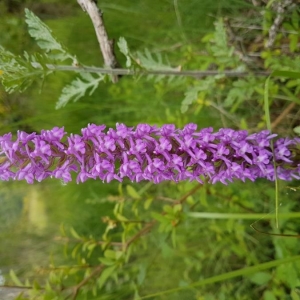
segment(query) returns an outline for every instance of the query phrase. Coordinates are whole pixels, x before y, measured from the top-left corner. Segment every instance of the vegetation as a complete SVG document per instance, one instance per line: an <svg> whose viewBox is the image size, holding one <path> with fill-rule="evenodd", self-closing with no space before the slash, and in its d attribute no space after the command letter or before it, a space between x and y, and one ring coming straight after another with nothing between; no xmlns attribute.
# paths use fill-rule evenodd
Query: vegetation
<svg viewBox="0 0 300 300"><path fill-rule="evenodd" d="M26 2L25 21L20 20L22 3L4 14L0 26L1 33L0 64L2 84L0 110L1 134L19 129L31 132L63 125L68 132L77 133L89 123L113 125L117 122L132 126L142 123L158 124L173 123L179 127L192 121L202 127L245 129L253 133L268 127L283 137L296 136L299 124L300 62L299 54L300 8L295 1L285 7L286 1L203 1L139 1L101 1L108 35L116 39L116 54L121 66L132 74L121 77L115 85L109 76L99 69L94 72L82 72L81 66L103 66L94 32L88 17L71 1L60 11L59 1ZM104 184L96 181L88 181L81 185L74 183L62 184L51 178L42 183L27 187L25 183L1 182L0 247L1 270L5 280L3 291L17 290L17 299L206 299L264 299L300 299L299 283L300 263L298 234L300 230L298 182L278 182L278 207L275 207L275 184L262 180L227 185L190 182L153 184L144 182L135 185L130 182ZM284 8L280 25L274 27L280 5ZM52 68L62 65L74 68L71 72ZM189 70L203 73L192 76L182 75ZM275 221L275 208L279 208L279 225Z"/></svg>

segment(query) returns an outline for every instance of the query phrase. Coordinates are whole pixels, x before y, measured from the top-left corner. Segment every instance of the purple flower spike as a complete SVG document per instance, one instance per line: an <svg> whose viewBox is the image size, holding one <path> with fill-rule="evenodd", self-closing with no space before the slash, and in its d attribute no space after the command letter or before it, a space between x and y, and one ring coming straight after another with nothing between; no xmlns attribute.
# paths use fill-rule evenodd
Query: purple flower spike
<svg viewBox="0 0 300 300"><path fill-rule="evenodd" d="M205 179L214 184L218 182L226 184L236 179L244 181L248 179L254 181L259 178L264 178L272 181L276 179L274 164L276 168L277 179L285 180L300 179L300 139L279 138L275 141L276 135L266 130L250 135L244 130L235 130L228 128L223 128L216 132L211 128L197 129L197 125L190 123L180 130L172 124L164 124L161 128L145 124L139 124L136 128L127 126L123 124L117 124L116 129L109 129L105 132L106 125L90 124L81 130L82 135L67 135L63 128L55 127L51 130L42 130L41 134L18 131L16 140L13 140L11 132L0 137L0 180L25 180L29 183L36 181L41 181L49 177L61 179L64 183L72 180L72 173L77 173L77 183L84 182L89 179L99 179L105 182L115 180L122 181L125 177L134 182L146 180L158 183L167 180L176 182L186 180L201 182ZM274 150L270 148L273 140Z"/></svg>

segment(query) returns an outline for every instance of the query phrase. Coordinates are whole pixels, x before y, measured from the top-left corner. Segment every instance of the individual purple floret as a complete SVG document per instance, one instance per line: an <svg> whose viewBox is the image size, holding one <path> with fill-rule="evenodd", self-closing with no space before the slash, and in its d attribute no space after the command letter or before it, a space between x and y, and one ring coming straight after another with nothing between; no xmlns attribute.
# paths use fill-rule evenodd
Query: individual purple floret
<svg viewBox="0 0 300 300"><path fill-rule="evenodd" d="M295 178L300 179L300 163L299 159L300 145L300 138L291 139L283 138L275 140L276 135L266 130L250 135L245 130L237 130L223 128L216 132L211 128L197 129L197 124L187 124L183 129L177 129L172 123L158 127L140 123L136 128L127 126L123 124L117 124L115 129L111 128L105 131L105 125L90 124L81 131L82 135L72 134L67 137L64 128L55 127L51 130L42 130L40 134L33 133L28 134L19 130L15 141L11 133L0 136L0 180L25 180L30 183L52 177L60 179L64 182L72 181L72 173L77 174L77 183L83 182L90 178L109 182L113 180L122 181L125 177L134 182L139 182L144 180L158 183L166 180L176 182L184 180L197 181L201 183L206 180L212 183L221 182L225 184L236 179L244 181L249 178L252 182L259 178L264 178L273 181L276 177L283 180L291 180ZM275 144L272 151L271 140ZM274 168L276 164L276 173Z"/></svg>

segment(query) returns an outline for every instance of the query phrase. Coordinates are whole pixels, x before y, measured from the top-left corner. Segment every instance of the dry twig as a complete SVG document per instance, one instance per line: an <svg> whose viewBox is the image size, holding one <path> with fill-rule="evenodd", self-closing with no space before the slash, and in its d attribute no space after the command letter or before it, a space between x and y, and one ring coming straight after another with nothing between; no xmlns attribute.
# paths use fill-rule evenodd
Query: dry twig
<svg viewBox="0 0 300 300"><path fill-rule="evenodd" d="M267 42L266 43L266 48L270 48L274 45L277 33L284 19L284 14L288 8L292 5L293 1L294 0L284 0L283 1L279 1L279 2L274 4L273 6L275 10L277 15L269 31L269 37Z"/></svg>
<svg viewBox="0 0 300 300"><path fill-rule="evenodd" d="M117 68L118 64L116 57L114 53L113 44L114 44L112 40L109 40L104 24L102 16L102 12L97 6L94 0L77 0L78 4L81 6L84 11L88 13L92 21L96 34L100 47L103 57L105 66L112 69ZM114 74L111 74L112 80L115 84L118 80L118 76Z"/></svg>
<svg viewBox="0 0 300 300"><path fill-rule="evenodd" d="M273 123L272 121L271 128L273 129L279 125L286 116L295 106L296 105L295 102L293 102L289 104L286 108L274 121Z"/></svg>

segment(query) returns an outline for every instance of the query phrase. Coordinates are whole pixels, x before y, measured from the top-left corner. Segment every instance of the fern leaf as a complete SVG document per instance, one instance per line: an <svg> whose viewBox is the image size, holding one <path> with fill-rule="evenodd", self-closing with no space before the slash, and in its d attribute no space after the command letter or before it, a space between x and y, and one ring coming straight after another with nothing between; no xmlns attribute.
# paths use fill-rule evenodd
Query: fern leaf
<svg viewBox="0 0 300 300"><path fill-rule="evenodd" d="M28 31L31 37L35 39L37 43L40 48L49 52L51 51L51 55L54 59L62 61L69 58L73 60L76 58L67 52L66 48L53 37L51 29L37 17L34 13L27 9L25 9L26 22L29 28Z"/></svg>
<svg viewBox="0 0 300 300"><path fill-rule="evenodd" d="M100 82L104 80L105 76L103 75L97 75L97 77L96 78L89 73L82 73L81 75L74 80L68 85L63 88L62 93L57 103L56 104L56 109L58 109L65 106L66 104L72 100L75 102L77 101L85 95L88 90L90 90L89 95L91 95L95 90L98 86Z"/></svg>

